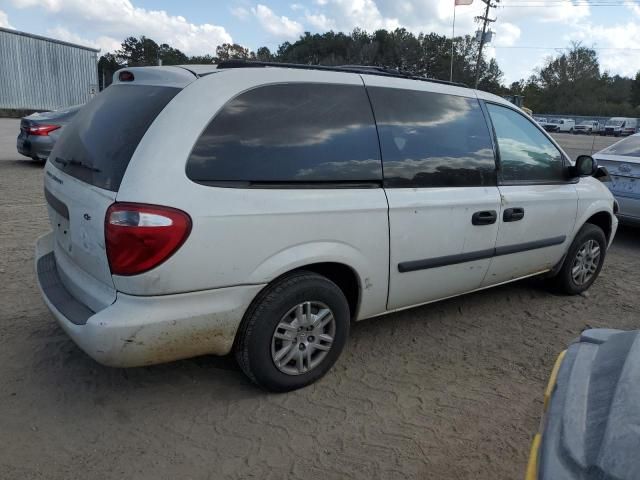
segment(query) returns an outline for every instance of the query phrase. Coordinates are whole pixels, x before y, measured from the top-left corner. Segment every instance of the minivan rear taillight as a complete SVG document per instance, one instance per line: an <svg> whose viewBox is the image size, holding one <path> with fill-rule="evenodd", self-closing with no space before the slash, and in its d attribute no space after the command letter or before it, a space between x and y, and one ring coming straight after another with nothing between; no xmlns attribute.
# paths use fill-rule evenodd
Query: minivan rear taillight
<svg viewBox="0 0 640 480"><path fill-rule="evenodd" d="M180 210L163 206L129 203L113 203L107 211L105 221L105 229L106 251L112 275L133 275L142 273L154 268L169 258L185 241L190 233L192 224L189 215Z"/></svg>

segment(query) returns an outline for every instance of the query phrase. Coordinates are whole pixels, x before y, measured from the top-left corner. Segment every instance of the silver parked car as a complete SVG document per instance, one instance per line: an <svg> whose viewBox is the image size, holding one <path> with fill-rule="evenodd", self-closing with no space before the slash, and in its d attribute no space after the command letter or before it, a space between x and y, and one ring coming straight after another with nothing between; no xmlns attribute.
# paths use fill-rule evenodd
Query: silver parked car
<svg viewBox="0 0 640 480"><path fill-rule="evenodd" d="M82 105L78 105L54 111L48 112L38 112L22 118L20 125L20 132L17 138L16 145L19 153L34 160L44 162L48 157L63 129L73 118Z"/></svg>
<svg viewBox="0 0 640 480"><path fill-rule="evenodd" d="M598 152L594 156L598 164L606 167L611 177L611 182L606 182L619 204L619 219L629 222L640 223L640 133L630 136Z"/></svg>

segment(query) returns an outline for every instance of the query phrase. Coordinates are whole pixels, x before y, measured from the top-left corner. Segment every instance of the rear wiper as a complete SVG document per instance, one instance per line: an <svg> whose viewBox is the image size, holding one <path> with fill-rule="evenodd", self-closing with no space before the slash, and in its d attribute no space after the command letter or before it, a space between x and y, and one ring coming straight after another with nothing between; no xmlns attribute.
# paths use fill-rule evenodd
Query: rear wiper
<svg viewBox="0 0 640 480"><path fill-rule="evenodd" d="M101 172L101 170L91 166L85 164L79 161L72 159L67 161L58 157L55 157L55 162L59 163L66 167L68 165L81 167L89 170L95 172Z"/></svg>

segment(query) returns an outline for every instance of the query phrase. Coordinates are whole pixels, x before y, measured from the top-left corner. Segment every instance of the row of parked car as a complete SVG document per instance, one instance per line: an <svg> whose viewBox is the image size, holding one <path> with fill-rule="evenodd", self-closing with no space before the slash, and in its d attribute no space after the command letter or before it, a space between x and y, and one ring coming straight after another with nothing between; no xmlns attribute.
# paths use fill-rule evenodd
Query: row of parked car
<svg viewBox="0 0 640 480"><path fill-rule="evenodd" d="M548 119L544 117L533 117L546 131L560 133L585 134L590 135L594 134L607 135L611 135L616 137L630 135L634 134L638 132L638 119L634 118L620 117L613 117L605 122L600 122L596 120L584 120L577 124L574 119L564 118L560 118Z"/></svg>

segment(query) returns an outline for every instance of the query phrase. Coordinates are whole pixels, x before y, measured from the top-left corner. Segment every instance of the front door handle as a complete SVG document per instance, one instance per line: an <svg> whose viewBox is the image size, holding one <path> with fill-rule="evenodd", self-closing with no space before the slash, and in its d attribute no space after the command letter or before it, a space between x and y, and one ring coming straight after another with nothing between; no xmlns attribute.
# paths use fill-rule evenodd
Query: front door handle
<svg viewBox="0 0 640 480"><path fill-rule="evenodd" d="M503 222L513 222L521 220L524 216L524 208L517 207L515 208L509 208L504 210L503 215Z"/></svg>
<svg viewBox="0 0 640 480"><path fill-rule="evenodd" d="M476 212L472 215L472 225L485 225L494 224L497 219L497 214L495 210L489 210Z"/></svg>

